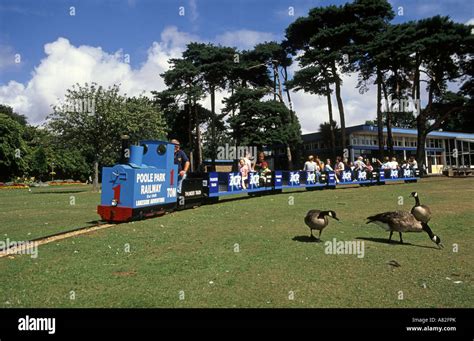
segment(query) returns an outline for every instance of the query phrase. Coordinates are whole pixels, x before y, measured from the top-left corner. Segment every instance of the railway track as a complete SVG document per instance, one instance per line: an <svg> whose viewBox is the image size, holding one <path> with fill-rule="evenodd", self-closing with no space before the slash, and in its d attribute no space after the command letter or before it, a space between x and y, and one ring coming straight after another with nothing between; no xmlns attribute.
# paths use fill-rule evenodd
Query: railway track
<svg viewBox="0 0 474 341"><path fill-rule="evenodd" d="M112 227L119 224L97 224L92 226L84 227L79 228L42 237L34 239L28 241L15 246L3 249L0 250L0 258L11 256L17 254L22 253L31 248L57 241L93 232Z"/></svg>

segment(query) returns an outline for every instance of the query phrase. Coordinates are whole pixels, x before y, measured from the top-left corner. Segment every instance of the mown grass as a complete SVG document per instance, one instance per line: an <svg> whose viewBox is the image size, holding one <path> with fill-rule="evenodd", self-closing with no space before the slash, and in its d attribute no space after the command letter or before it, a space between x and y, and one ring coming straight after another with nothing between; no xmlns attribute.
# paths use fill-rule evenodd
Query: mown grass
<svg viewBox="0 0 474 341"><path fill-rule="evenodd" d="M302 191L247 199L230 200L192 210L176 212L158 218L118 225L113 228L41 246L37 259L24 255L0 259L0 270L3 276L0 286L0 307L9 307L470 307L474 307L473 270L474 181L469 179L432 178L417 183L306 192ZM0 192L1 233L17 238L82 226L98 217L94 211L100 197L89 190L71 194L72 189L61 188L51 193L35 195L26 191ZM365 225L365 217L382 211L411 208L414 201L407 196L414 190L419 192L422 203L429 205L433 212L431 227L446 247L440 251L425 233L404 233L405 245L385 243L389 234L374 225ZM309 231L303 221L306 211L314 208L335 210L342 221L332 221L323 234L321 243L308 242ZM334 239L364 241L365 256L326 254L324 242ZM70 195L76 195L76 207L69 205ZM399 262L400 268L386 264L391 260ZM404 197L404 206L399 206L399 195Z"/></svg>

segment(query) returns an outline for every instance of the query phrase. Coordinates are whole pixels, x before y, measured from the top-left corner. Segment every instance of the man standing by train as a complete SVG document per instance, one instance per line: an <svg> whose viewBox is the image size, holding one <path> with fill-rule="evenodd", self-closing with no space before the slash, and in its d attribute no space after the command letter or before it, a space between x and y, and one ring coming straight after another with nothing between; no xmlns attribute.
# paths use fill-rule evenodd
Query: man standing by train
<svg viewBox="0 0 474 341"><path fill-rule="evenodd" d="M174 150L174 162L178 167L178 184L177 189L178 193L181 193L182 183L183 181L186 177L188 170L190 166L190 163L188 158L184 151L180 149L180 143L177 139L172 139L171 142L175 145Z"/></svg>

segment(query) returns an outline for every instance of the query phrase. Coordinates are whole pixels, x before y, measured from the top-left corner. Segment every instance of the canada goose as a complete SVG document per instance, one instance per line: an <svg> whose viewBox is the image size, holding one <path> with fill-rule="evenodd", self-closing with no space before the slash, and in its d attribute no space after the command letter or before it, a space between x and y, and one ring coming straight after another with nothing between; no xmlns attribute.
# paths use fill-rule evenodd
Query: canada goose
<svg viewBox="0 0 474 341"><path fill-rule="evenodd" d="M429 222L431 218L431 211L429 207L425 205L421 205L420 202L419 197L417 192L412 192L410 196L415 198L415 205L412 209L411 212L415 217L416 219L425 223Z"/></svg>
<svg viewBox="0 0 474 341"><path fill-rule="evenodd" d="M420 232L424 231L427 232L431 240L437 244L441 248L443 246L439 237L434 235L428 224L417 220L411 213L404 211L395 211L391 212L386 212L371 216L367 218L368 220L367 224L374 223L383 228L387 231L390 231L389 242L390 242L394 231L399 232L400 239L400 243L403 244L402 236L402 232Z"/></svg>
<svg viewBox="0 0 474 341"><path fill-rule="evenodd" d="M315 230L319 230L319 239L320 239L322 231L329 223L328 216L334 219L339 220L336 216L336 212L332 211L333 210L325 211L315 210L311 210L307 212L305 219L306 224L310 229L311 233L311 237L314 238L312 231Z"/></svg>

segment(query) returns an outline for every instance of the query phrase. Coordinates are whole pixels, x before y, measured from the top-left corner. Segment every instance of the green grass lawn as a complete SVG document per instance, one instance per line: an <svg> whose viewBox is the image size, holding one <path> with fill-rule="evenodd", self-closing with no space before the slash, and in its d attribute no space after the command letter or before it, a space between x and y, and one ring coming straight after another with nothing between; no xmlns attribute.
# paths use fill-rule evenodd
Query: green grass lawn
<svg viewBox="0 0 474 341"><path fill-rule="evenodd" d="M191 210L177 212L158 218L118 225L112 228L42 246L36 259L24 255L0 259L0 307L9 307L474 307L473 273L474 255L474 179L429 178L415 184L395 184L365 188L350 188L309 192L303 191L238 200L229 200ZM25 190L0 191L1 239L28 239L89 224L98 218L95 209L100 197L85 186ZM401 209L410 210L414 201L408 195L415 190L419 192L422 203L429 205L433 212L431 227L446 247L440 251L425 233L404 233L405 245L385 243L389 234L375 225L365 225L365 216L385 211ZM309 230L302 220L309 209L334 209L340 218L340 222L332 220L323 234L321 243L308 242ZM325 242L335 238L341 241L359 240L364 242L364 257L325 254ZM386 263L394 259L401 267L394 267ZM404 196L404 206L399 206L399 196ZM70 205L71 196L75 196L75 205Z"/></svg>

